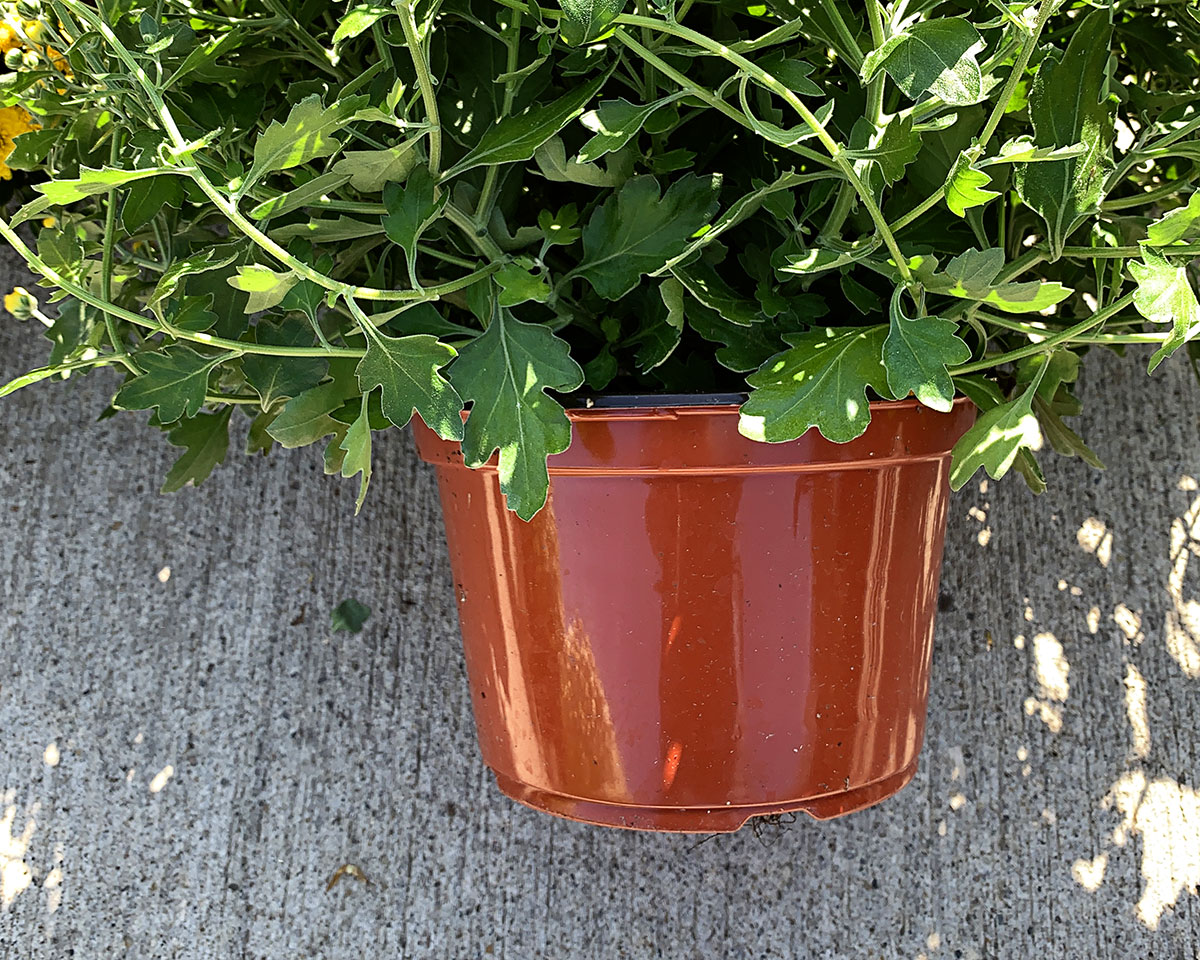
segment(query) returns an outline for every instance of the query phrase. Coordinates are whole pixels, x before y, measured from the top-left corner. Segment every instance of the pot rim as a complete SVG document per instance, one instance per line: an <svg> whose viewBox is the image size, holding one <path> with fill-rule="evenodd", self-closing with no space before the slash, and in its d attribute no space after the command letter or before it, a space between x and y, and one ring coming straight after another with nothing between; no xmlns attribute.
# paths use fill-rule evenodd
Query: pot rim
<svg viewBox="0 0 1200 960"><path fill-rule="evenodd" d="M671 394L615 395L571 398L572 402L564 406L567 416L572 420L671 419L689 415L737 415L749 394L710 394ZM931 414L949 415L925 406L913 396L897 400L872 400L868 405L872 414L885 410L920 409ZM958 396L952 402L952 411L973 403L968 397ZM585 402L584 406L574 405L581 401Z"/></svg>

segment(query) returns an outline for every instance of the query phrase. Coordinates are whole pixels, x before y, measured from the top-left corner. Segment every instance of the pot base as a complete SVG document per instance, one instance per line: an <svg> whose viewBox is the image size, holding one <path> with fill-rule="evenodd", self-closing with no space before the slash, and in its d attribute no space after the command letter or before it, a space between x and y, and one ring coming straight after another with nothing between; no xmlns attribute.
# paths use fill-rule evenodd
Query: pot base
<svg viewBox="0 0 1200 960"><path fill-rule="evenodd" d="M914 760L909 766L889 777L848 790L826 795L764 804L728 806L714 808L694 807L656 807L619 804L584 799L537 789L493 771L499 788L504 794L530 808L581 823L625 829L698 834L732 833L744 826L750 818L802 811L817 820L834 819L872 806L899 792L914 776L918 763Z"/></svg>

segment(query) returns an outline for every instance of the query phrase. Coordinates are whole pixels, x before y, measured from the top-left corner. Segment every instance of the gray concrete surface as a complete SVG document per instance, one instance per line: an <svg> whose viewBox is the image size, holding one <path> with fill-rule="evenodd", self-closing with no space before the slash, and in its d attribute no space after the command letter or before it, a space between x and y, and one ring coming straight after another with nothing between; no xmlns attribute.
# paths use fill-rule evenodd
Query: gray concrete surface
<svg viewBox="0 0 1200 960"><path fill-rule="evenodd" d="M1086 377L1086 432L1111 469L1101 475L1064 460L1048 460L1052 491L1036 500L1016 481L968 488L953 501L926 747L917 780L891 802L842 821L750 830L714 840L601 831L539 815L501 798L477 757L434 484L401 432L379 437L373 494L357 520L351 483L327 479L311 451L228 463L204 487L161 498L156 492L173 450L129 416L94 424L113 384L103 376L22 391L0 403L0 958L288 958L921 958L1195 958L1200 931L1200 795L1197 791L1200 664L1200 395L1182 361L1146 380L1139 362L1104 359ZM0 379L41 361L36 330L0 322ZM376 610L361 635L329 633L329 609L352 594ZM5 291L17 274L10 265L0 272Z"/></svg>

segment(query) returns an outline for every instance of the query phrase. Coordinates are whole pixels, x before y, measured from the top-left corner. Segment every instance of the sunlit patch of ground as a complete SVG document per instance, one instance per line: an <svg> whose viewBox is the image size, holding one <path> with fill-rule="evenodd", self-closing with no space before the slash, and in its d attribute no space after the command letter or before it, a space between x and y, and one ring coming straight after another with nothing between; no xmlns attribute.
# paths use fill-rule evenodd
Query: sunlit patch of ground
<svg viewBox="0 0 1200 960"><path fill-rule="evenodd" d="M1127 770L1115 781L1103 799L1101 806L1122 816L1105 846L1091 859L1078 859L1072 866L1072 876L1083 888L1093 892L1102 885L1110 857L1136 837L1140 840L1143 889L1134 911L1140 923L1155 930L1165 912L1173 907L1185 890L1194 896L1200 888L1200 793L1167 776L1150 779L1143 765L1151 751L1152 739L1147 710L1149 685L1135 664L1126 660L1124 682L1127 721L1130 729ZM1189 566L1200 554L1200 497L1172 522L1169 534L1170 571L1165 589L1170 602L1163 633L1166 650L1186 677L1200 678L1200 605L1194 585L1189 587ZM1119 603L1112 618L1131 647L1144 641L1141 616ZM1085 523L1078 538L1081 547L1098 555L1107 533ZM1197 481L1185 475L1177 485L1181 491L1196 491Z"/></svg>

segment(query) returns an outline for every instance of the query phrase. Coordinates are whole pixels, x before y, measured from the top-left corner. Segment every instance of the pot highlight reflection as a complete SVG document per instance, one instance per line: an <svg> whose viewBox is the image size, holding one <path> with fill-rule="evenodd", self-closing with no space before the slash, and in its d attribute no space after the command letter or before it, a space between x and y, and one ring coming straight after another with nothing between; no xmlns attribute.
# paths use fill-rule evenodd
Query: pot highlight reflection
<svg viewBox="0 0 1200 960"><path fill-rule="evenodd" d="M914 774L924 728L933 624L946 517L949 450L973 420L974 408L963 400L943 416L910 402L876 404L868 433L847 445L830 444L813 431L791 443L767 445L740 436L735 406L570 410L576 437L569 451L550 460L550 502L529 524L505 510L494 463L477 471L464 468L459 448L413 421L419 451L437 470L481 750L502 791L525 804L565 817L608 826L707 833L736 830L751 816L799 809L823 819L862 809L898 791Z"/></svg>

